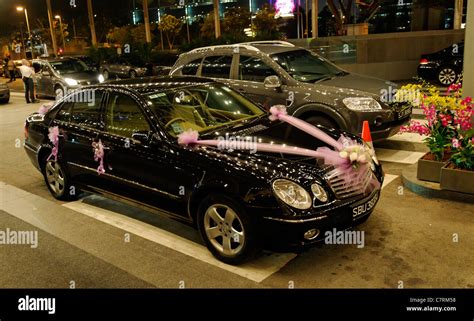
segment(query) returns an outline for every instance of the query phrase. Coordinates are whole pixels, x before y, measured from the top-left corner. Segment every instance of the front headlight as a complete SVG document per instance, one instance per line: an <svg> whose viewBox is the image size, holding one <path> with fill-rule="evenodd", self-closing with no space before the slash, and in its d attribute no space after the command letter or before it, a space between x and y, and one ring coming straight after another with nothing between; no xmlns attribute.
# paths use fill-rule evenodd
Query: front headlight
<svg viewBox="0 0 474 321"><path fill-rule="evenodd" d="M302 187L296 183L286 179L278 179L273 182L272 186L275 193L282 201L292 207L299 209L309 209L312 205L312 200L310 194Z"/></svg>
<svg viewBox="0 0 474 321"><path fill-rule="evenodd" d="M350 109L354 111L374 111L381 110L382 108L379 102L372 98L356 97L351 97L343 99L343 103Z"/></svg>
<svg viewBox="0 0 474 321"><path fill-rule="evenodd" d="M66 78L64 79L67 84L67 85L72 86L77 86L78 84L77 80L75 80L70 78Z"/></svg>
<svg viewBox="0 0 474 321"><path fill-rule="evenodd" d="M103 83L105 80L103 75L101 73L98 77L98 79L99 83Z"/></svg>
<svg viewBox="0 0 474 321"><path fill-rule="evenodd" d="M314 195L319 201L324 203L327 202L328 198L327 194L323 187L316 183L315 183L311 185L311 189Z"/></svg>

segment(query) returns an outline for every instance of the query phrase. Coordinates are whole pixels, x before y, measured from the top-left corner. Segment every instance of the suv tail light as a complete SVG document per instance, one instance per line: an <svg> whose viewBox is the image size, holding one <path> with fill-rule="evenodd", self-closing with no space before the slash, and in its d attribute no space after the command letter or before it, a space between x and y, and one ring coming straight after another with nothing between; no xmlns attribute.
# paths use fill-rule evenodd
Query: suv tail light
<svg viewBox="0 0 474 321"><path fill-rule="evenodd" d="M423 65L426 64L430 63L429 62L429 60L425 58L421 58L419 63Z"/></svg>

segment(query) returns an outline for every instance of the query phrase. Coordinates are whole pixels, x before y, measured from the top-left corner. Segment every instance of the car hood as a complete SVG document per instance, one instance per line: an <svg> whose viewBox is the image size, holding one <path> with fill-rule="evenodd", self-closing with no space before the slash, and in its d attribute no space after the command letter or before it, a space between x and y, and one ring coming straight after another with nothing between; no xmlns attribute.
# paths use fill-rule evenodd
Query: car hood
<svg viewBox="0 0 474 321"><path fill-rule="evenodd" d="M396 83L389 81L373 77L351 73L323 81L318 83L322 85L344 88L354 89L360 91L370 93L379 97L383 94L383 90L388 91L391 89L398 89L399 87Z"/></svg>
<svg viewBox="0 0 474 321"><path fill-rule="evenodd" d="M195 150L205 154L209 158L220 164L224 164L242 172L245 175L250 175L258 179L262 179L269 182L277 177L286 177L299 182L323 180L322 176L326 173L328 167L312 157L265 152L244 150L231 150L227 148L218 149L217 147L201 146ZM297 142L291 139L288 134L289 130L298 130L285 123L280 122L276 123L271 123L265 119L249 126L242 126L211 132L201 135L200 139L217 139L220 137L234 139L237 137L250 137L252 142L282 144L315 150L318 147L329 146L315 138L309 135L300 137ZM338 139L344 132L338 130L321 128L333 138ZM352 134L344 133L354 139L355 138Z"/></svg>

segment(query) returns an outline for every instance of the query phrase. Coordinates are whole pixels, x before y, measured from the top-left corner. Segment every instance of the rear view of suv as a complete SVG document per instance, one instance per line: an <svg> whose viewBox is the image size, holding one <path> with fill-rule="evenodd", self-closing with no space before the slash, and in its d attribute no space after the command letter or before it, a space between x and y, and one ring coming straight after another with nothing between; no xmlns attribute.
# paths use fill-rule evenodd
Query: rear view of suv
<svg viewBox="0 0 474 321"><path fill-rule="evenodd" d="M198 48L181 55L171 70L170 75L194 75L213 78L232 87L251 99L263 105L266 109L277 104L286 104L290 113L313 124L317 124L332 128L338 128L356 134L361 134L363 121L368 120L372 130L372 138L377 139L385 139L397 133L401 125L409 120L411 115L411 108L407 106L394 108L380 98L384 91L397 88L396 84L382 80L348 73L325 59L310 51L282 41L266 41Z"/></svg>

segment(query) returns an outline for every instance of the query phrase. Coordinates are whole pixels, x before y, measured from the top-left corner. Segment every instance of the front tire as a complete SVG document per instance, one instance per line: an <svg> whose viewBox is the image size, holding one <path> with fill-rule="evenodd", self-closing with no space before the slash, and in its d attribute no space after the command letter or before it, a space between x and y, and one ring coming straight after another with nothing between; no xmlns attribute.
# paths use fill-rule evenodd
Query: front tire
<svg viewBox="0 0 474 321"><path fill-rule="evenodd" d="M104 80L108 80L110 76L109 72L108 70L104 70L102 74L103 74Z"/></svg>
<svg viewBox="0 0 474 321"><path fill-rule="evenodd" d="M137 75L136 71L132 70L129 74L130 78L136 78L137 76Z"/></svg>
<svg viewBox="0 0 474 321"><path fill-rule="evenodd" d="M55 95L55 99L58 100L62 99L64 97L65 91L63 88L63 87L58 85L58 86L55 87L54 91Z"/></svg>
<svg viewBox="0 0 474 321"><path fill-rule="evenodd" d="M199 206L197 217L197 221L200 234L210 252L219 260L228 264L237 265L242 263L254 257L260 251L260 246L257 240L255 220L250 217L246 212L243 206L227 196L217 194L213 194L205 198Z"/></svg>
<svg viewBox="0 0 474 321"><path fill-rule="evenodd" d="M71 181L66 169L62 162L58 158L58 161L50 160L45 162L43 169L43 175L47 186L50 192L55 198L59 200L68 201L77 199L77 197L79 192L74 185L71 184Z"/></svg>

